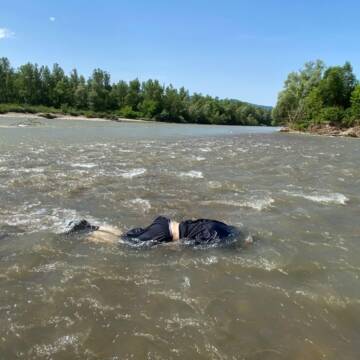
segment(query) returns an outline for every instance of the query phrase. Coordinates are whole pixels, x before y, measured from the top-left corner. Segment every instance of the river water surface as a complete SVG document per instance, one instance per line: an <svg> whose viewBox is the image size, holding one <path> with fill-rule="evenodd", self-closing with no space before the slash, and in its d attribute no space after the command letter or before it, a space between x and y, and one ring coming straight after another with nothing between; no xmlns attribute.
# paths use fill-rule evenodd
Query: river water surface
<svg viewBox="0 0 360 360"><path fill-rule="evenodd" d="M352 139L317 137L277 133L274 129L264 128L99 122L2 118L0 124L0 359L334 359L358 359L360 346L360 156L360 142ZM133 248L123 244L109 245L89 243L85 238L60 236L71 219L87 218L95 224L109 224L125 229L145 225L161 213L180 221L189 218L215 218L240 227L255 242L247 248L235 245L223 248L194 248L163 245L151 248Z"/></svg>

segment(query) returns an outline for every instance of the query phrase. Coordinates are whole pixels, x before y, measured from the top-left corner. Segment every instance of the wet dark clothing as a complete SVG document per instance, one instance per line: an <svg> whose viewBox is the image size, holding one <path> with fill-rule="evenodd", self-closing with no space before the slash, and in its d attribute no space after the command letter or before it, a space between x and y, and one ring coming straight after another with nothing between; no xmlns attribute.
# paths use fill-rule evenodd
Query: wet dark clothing
<svg viewBox="0 0 360 360"><path fill-rule="evenodd" d="M132 229L123 235L121 236L125 240L130 240L135 239L142 242L148 241L152 241L158 243L164 242L168 242L172 241L172 236L170 232L169 223L170 223L170 219L164 216L158 216L149 226L145 228L136 228Z"/></svg>
<svg viewBox="0 0 360 360"><path fill-rule="evenodd" d="M197 220L188 220L184 221L179 224L179 235L180 239L185 239L194 241L195 244L205 244L213 241L225 239L234 233L235 228L219 221L206 219L201 219ZM152 241L158 243L172 241L172 235L169 227L170 219L163 216L159 216L154 220L152 224L145 228L136 228L129 231L121 237L125 240L130 240L135 239L142 242L147 241Z"/></svg>
<svg viewBox="0 0 360 360"><path fill-rule="evenodd" d="M194 240L195 244L204 244L212 242L218 240L223 240L234 234L235 228L224 223L219 221L206 219L193 220L187 220L180 223L179 228L179 235L180 239Z"/></svg>
<svg viewBox="0 0 360 360"><path fill-rule="evenodd" d="M190 241L190 243L196 245L213 243L213 242L225 240L231 236L236 234L236 228L219 221L206 219L200 219L196 220L188 220L184 221L179 224L179 236L182 241ZM159 216L148 226L144 228L135 228L130 230L121 236L122 239L129 242L149 242L156 243L171 242L173 239L170 228L170 218L163 216ZM70 230L65 233L69 234L83 232L90 232L98 230L99 226L94 226L85 220L81 220L79 221L69 223Z"/></svg>

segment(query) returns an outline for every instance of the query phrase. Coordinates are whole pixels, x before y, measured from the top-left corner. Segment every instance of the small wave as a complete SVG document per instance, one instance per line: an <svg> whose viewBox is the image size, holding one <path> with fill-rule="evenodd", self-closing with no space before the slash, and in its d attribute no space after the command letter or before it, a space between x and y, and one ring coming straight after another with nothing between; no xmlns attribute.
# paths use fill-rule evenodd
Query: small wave
<svg viewBox="0 0 360 360"><path fill-rule="evenodd" d="M198 161L202 161L206 160L206 158L201 156L196 156L195 155L194 160Z"/></svg>
<svg viewBox="0 0 360 360"><path fill-rule="evenodd" d="M75 163L71 164L71 167L89 168L93 168L97 166L97 164L93 163Z"/></svg>
<svg viewBox="0 0 360 360"><path fill-rule="evenodd" d="M211 152L211 148L207 147L203 148L198 149L203 152Z"/></svg>
<svg viewBox="0 0 360 360"><path fill-rule="evenodd" d="M48 344L35 345L31 350L31 352L36 354L36 356L47 357L51 356L59 352L67 350L69 347L76 348L80 346L82 337L85 337L81 334L76 334L72 335L66 335L59 338L52 343Z"/></svg>
<svg viewBox="0 0 360 360"><path fill-rule="evenodd" d="M239 152L246 153L250 150L247 148L239 148L235 149Z"/></svg>
<svg viewBox="0 0 360 360"><path fill-rule="evenodd" d="M61 270L65 268L66 268L66 264L65 264L61 262L53 262L55 263L51 263L38 266L31 269L32 272L41 273L43 272L44 273L56 271L60 269Z"/></svg>
<svg viewBox="0 0 360 360"><path fill-rule="evenodd" d="M320 194L307 194L295 192L291 192L284 190L282 191L292 196L297 197L301 197L306 199L317 203L328 204L334 204L345 205L349 200L346 196L340 193Z"/></svg>
<svg viewBox="0 0 360 360"><path fill-rule="evenodd" d="M48 231L60 234L66 232L71 221L78 220L84 218L88 219L92 224L99 224L99 221L88 215L80 214L76 210L70 209L55 208L51 209L43 207L42 208L40 203L30 204L25 204L2 215L2 222L7 225L20 227L28 233L31 233L43 231Z"/></svg>
<svg viewBox="0 0 360 360"><path fill-rule="evenodd" d="M243 201L223 200L217 200L203 201L202 204L206 205L211 204L215 204L231 206L236 207L242 207L251 208L255 210L261 211L266 209L270 207L274 203L274 199L270 197L266 197L268 198L259 199L255 199Z"/></svg>
<svg viewBox="0 0 360 360"><path fill-rule="evenodd" d="M203 178L203 173L201 171L197 171L191 170L193 171L185 172L181 172L179 175L182 177L200 178Z"/></svg>
<svg viewBox="0 0 360 360"><path fill-rule="evenodd" d="M261 211L270 207L274 203L274 199L270 197L262 199L254 199L254 200L242 202L244 207L252 208L256 210Z"/></svg>
<svg viewBox="0 0 360 360"><path fill-rule="evenodd" d="M0 128L16 128L19 126L15 125L0 125Z"/></svg>
<svg viewBox="0 0 360 360"><path fill-rule="evenodd" d="M136 168L138 169L133 169L127 172L125 172L119 175L122 176L123 178L127 178L130 179L134 177L139 176L145 173L146 171L146 169L144 168Z"/></svg>
<svg viewBox="0 0 360 360"><path fill-rule="evenodd" d="M218 189L222 188L222 183L218 181L209 181L208 183L208 187L212 189Z"/></svg>
<svg viewBox="0 0 360 360"><path fill-rule="evenodd" d="M137 198L130 200L129 203L137 208L140 208L143 212L147 212L151 209L151 205L149 201L145 199L140 198Z"/></svg>
<svg viewBox="0 0 360 360"><path fill-rule="evenodd" d="M23 168L17 169L18 172L31 173L42 173L44 172L44 168L36 167L32 168Z"/></svg>
<svg viewBox="0 0 360 360"><path fill-rule="evenodd" d="M317 303L322 303L332 307L342 308L345 309L348 305L352 305L356 304L357 306L360 302L359 299L354 298L350 298L346 296L340 296L336 294L332 293L329 293L319 294L306 290L296 290L295 295L304 297L309 299Z"/></svg>

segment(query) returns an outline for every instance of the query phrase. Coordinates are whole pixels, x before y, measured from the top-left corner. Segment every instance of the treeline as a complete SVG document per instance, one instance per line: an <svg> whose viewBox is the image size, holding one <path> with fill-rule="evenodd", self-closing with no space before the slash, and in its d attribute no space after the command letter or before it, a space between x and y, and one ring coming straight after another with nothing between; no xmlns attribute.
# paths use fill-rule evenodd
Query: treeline
<svg viewBox="0 0 360 360"><path fill-rule="evenodd" d="M171 85L165 87L156 80L141 82L137 79L128 82L124 81L112 83L108 72L96 68L88 79L78 73L75 68L68 76L57 63L51 68L28 63L14 70L7 58L0 58L0 105L0 110L6 111L20 109L29 109L33 111L37 106L41 109L59 110L64 113L78 115L111 117L141 118L162 121L208 124L255 125L271 125L271 109L229 99L220 99L198 94L189 95L189 91L183 88L177 89Z"/></svg>
<svg viewBox="0 0 360 360"><path fill-rule="evenodd" d="M342 66L338 66L326 67L322 61L318 60L319 61L306 63L300 71L290 73L284 85L284 89L279 94L277 104L272 113L274 124L286 124L292 127L305 130L314 125L318 125L327 124L338 127L348 127L356 125L360 122L360 84L353 72L351 64L347 62Z"/></svg>

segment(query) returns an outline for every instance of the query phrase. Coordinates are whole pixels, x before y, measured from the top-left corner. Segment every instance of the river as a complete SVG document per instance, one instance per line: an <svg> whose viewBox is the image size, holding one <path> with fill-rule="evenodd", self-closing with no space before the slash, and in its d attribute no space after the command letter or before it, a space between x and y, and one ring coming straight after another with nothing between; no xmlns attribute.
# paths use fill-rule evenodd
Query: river
<svg viewBox="0 0 360 360"><path fill-rule="evenodd" d="M360 339L360 143L357 139L331 138L279 133L270 128L50 120L27 120L23 118L0 118L0 359L332 359L358 359ZM215 218L237 226L255 241L246 249L240 246L199 248L162 245L150 248L135 248L122 244L108 245L91 243L83 237L65 237L61 235L70 220L85 218L96 224L109 224L125 229L146 224L159 214L165 214L179 221L190 218Z"/></svg>

